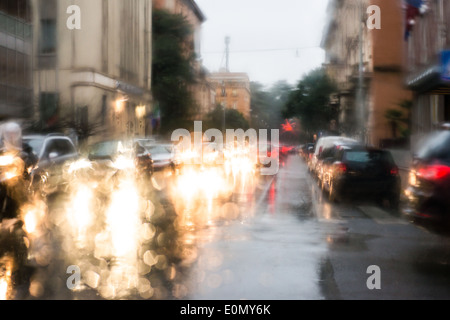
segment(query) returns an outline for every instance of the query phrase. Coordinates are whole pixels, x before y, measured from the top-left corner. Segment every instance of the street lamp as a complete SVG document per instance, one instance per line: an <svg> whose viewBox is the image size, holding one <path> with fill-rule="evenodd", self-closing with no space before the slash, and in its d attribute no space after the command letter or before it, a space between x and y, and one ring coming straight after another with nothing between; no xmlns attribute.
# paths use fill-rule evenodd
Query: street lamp
<svg viewBox="0 0 450 320"><path fill-rule="evenodd" d="M125 102L129 99L123 98L119 99L118 98L115 102L115 112L117 113L121 113L124 109L124 102Z"/></svg>

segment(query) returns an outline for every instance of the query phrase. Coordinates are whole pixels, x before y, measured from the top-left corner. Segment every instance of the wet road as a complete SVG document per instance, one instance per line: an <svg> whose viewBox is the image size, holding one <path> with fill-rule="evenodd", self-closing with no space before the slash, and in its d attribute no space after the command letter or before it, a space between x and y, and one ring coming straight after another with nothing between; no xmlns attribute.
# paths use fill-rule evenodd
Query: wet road
<svg viewBox="0 0 450 320"><path fill-rule="evenodd" d="M155 207L165 208L165 218L153 232L158 244L157 249L148 243L138 250L144 263L138 262L136 269L127 269L114 281L128 284L132 289L119 296L119 289L99 288L98 279L106 273L113 275L112 268L121 266L120 262L97 258L93 255L72 250L72 259L67 259L68 255L59 253L63 248L65 234L56 232L52 234L51 262L35 270L30 291L35 295L30 298L49 299L138 299L235 300L246 299L269 300L369 299L450 299L450 238L432 233L412 224L396 213L369 203L329 203L308 172L306 166L298 156L292 154L276 176L263 176L251 187L232 197L232 201L224 204L212 204L216 214L210 215L205 223L176 230L170 228L171 207L161 192L154 195ZM67 289L67 267L74 264L82 269L84 283L75 290ZM380 285L379 289L369 289L368 280L373 274L367 270L371 266L379 267L376 282ZM50 216L60 211L61 198L51 208ZM123 278L130 270L138 276L134 279ZM227 213L225 218L218 211Z"/></svg>
<svg viewBox="0 0 450 320"><path fill-rule="evenodd" d="M272 181L266 181L267 185L254 207L248 208L249 212L253 212L250 219L212 227L198 232L194 236L198 250L198 259L189 273L190 282L187 299L267 299L271 300L356 299L450 299L450 239L430 232L410 223L396 212L390 212L371 203L330 203L311 178L305 165L299 157L291 156ZM371 266L379 267L379 289L369 289L367 283L373 272L367 269Z"/></svg>

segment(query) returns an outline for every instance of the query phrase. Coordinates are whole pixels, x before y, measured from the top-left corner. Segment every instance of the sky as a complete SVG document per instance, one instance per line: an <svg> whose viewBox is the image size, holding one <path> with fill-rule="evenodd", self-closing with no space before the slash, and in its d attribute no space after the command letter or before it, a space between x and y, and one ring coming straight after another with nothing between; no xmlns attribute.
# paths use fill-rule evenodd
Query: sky
<svg viewBox="0 0 450 320"><path fill-rule="evenodd" d="M265 86L269 87L279 80L284 80L292 85L296 85L306 73L320 66L324 62L325 54L320 44L326 19L327 0L195 0L207 19L202 25L201 52L204 66L211 72L218 71L226 66L225 51L225 37L230 37L229 52L229 68L231 72L245 72L249 75L250 81L258 82Z"/></svg>

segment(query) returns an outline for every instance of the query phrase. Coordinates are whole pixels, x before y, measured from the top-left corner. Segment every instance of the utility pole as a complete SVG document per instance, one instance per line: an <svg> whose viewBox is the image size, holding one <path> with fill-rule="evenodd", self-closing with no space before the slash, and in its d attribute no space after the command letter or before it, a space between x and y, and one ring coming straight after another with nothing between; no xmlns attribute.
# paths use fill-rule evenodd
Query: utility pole
<svg viewBox="0 0 450 320"><path fill-rule="evenodd" d="M223 105L223 134L225 134L226 130L226 98L227 100L226 95L225 81L222 81L222 92L223 98L225 102ZM227 36L225 38L225 42L226 50L225 48L226 62L226 72L228 72L230 71L229 66L229 50L230 38L231 37Z"/></svg>
<svg viewBox="0 0 450 320"><path fill-rule="evenodd" d="M229 72L230 68L229 70L229 51L230 37L228 36L225 37L226 53L226 72Z"/></svg>
<svg viewBox="0 0 450 320"><path fill-rule="evenodd" d="M363 51L363 25L364 21L363 10L363 1L359 1L359 34L358 36L359 40L359 66L358 87L357 102L358 106L359 122L360 138L362 143L366 143L366 136L365 132L366 128L366 115L365 108L364 85L364 74Z"/></svg>

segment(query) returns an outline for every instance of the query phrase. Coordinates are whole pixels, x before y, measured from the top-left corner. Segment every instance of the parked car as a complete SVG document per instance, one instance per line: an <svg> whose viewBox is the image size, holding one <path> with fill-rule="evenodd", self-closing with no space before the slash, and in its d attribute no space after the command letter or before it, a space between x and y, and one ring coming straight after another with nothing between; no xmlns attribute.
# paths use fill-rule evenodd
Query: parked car
<svg viewBox="0 0 450 320"><path fill-rule="evenodd" d="M309 160L310 156L314 151L315 143L305 143L307 144L303 144L299 149L299 154L306 162Z"/></svg>
<svg viewBox="0 0 450 320"><path fill-rule="evenodd" d="M318 155L315 167L315 175L317 179L318 184L324 189L324 180L323 178L324 174L328 172L331 165L334 161L334 159L338 151L343 147L347 145L351 146L355 146L359 144L352 142L348 144L341 141L334 141L331 145L327 147Z"/></svg>
<svg viewBox="0 0 450 320"><path fill-rule="evenodd" d="M77 160L79 156L78 152L71 139L65 136L57 134L51 134L47 135L27 135L23 137L23 143L30 147L32 152L34 153L38 160L37 164L30 174L31 179L34 186L39 188L46 194L50 194L63 188L68 182L64 180L63 169L65 164Z"/></svg>
<svg viewBox="0 0 450 320"><path fill-rule="evenodd" d="M315 178L317 178L317 165L323 151L328 148L338 145L351 144L360 144L357 140L350 138L339 136L326 136L328 137L323 137L318 140L315 146L314 152L312 155L310 160L308 164L310 170Z"/></svg>
<svg viewBox="0 0 450 320"><path fill-rule="evenodd" d="M401 189L401 182L397 165L396 165L390 152L382 149L353 145L355 146L344 146L339 148L323 177L323 183L324 191L327 192L331 201L338 199L344 196L361 196L367 199L371 198L377 200L388 200L391 208L396 208L399 206Z"/></svg>
<svg viewBox="0 0 450 320"><path fill-rule="evenodd" d="M404 208L402 208L403 213L417 221L427 221L441 223L446 223L450 222L450 131L444 129L429 136L422 145L422 146L414 157L410 171L408 185L405 191L407 198Z"/></svg>

